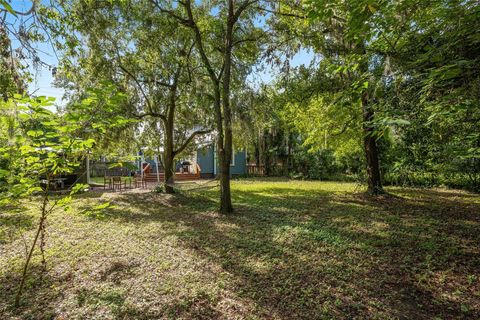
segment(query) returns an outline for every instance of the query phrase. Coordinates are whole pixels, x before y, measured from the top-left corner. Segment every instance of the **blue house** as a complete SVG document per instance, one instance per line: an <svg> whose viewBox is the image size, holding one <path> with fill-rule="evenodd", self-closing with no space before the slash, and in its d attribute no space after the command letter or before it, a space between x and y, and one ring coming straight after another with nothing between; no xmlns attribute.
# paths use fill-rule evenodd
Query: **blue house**
<svg viewBox="0 0 480 320"><path fill-rule="evenodd" d="M189 157L176 160L175 169L177 178L186 176L190 179L199 178L211 178L216 177L219 172L219 165L218 165L216 148L213 142L203 146L199 146L196 151ZM146 175L156 175L158 167L159 174L162 175L164 171L161 161L159 161L160 156L148 157L143 156L143 152L139 151L136 163L137 167L137 173L140 173L141 168L149 167L144 170ZM234 150L230 167L230 175L233 176L245 175L247 172L247 163L246 151L242 150Z"/></svg>
<svg viewBox="0 0 480 320"><path fill-rule="evenodd" d="M219 167L218 165L216 148L214 144L208 144L207 146L201 147L197 149L196 161L200 168L200 176L203 178L211 178L216 176L219 172ZM231 176L243 175L247 173L246 163L247 159L245 151L234 150L232 156L232 161L230 165L230 172Z"/></svg>

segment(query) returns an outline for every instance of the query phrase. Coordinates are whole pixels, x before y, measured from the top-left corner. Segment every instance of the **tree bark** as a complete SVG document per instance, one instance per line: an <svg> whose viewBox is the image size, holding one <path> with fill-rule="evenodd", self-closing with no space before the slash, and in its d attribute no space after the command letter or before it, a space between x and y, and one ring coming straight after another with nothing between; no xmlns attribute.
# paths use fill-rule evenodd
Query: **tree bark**
<svg viewBox="0 0 480 320"><path fill-rule="evenodd" d="M287 150L286 169L286 175L289 176L292 165L291 153L292 149L292 144L291 133L287 133Z"/></svg>
<svg viewBox="0 0 480 320"><path fill-rule="evenodd" d="M223 56L223 70L217 75L205 51L203 44L202 34L195 21L191 5L191 0L185 0L184 2L180 2L185 8L187 15L187 20L175 15L171 15L178 21L193 30L196 40L195 44L199 52L202 61L213 84L214 96L214 103L216 122L218 132L217 143L218 161L219 159L221 199L220 212L225 214L233 212L231 200L230 183L230 165L232 150L232 137L230 95L231 69L233 45L233 33L234 27L242 13L246 10L248 6L252 5L256 1L245 1L241 3L235 12L235 0L228 0L228 8Z"/></svg>
<svg viewBox="0 0 480 320"><path fill-rule="evenodd" d="M259 144L258 142L254 142L254 151L255 161L257 168L259 168L261 163L260 160L260 155Z"/></svg>
<svg viewBox="0 0 480 320"><path fill-rule="evenodd" d="M174 187L173 189L174 179L174 175L175 171L174 164L174 156L172 151L171 148L166 147L164 151L164 184L165 192L170 194L174 193Z"/></svg>
<svg viewBox="0 0 480 320"><path fill-rule="evenodd" d="M368 193L375 195L383 194L384 192L382 185L380 170L379 165L379 160L378 149L376 141L374 134L374 129L371 123L374 117L374 113L369 105L368 100L365 93L362 97L363 124L364 136L364 149L366 158L367 170Z"/></svg>
<svg viewBox="0 0 480 320"><path fill-rule="evenodd" d="M227 27L225 41L224 63L222 108L223 114L223 121L225 134L222 148L218 148L220 164L220 178L221 200L220 213L227 214L233 212L233 208L231 200L230 175L230 166L232 154L232 134L230 96L231 66L233 36L234 16L234 4L232 0L229 0L228 10Z"/></svg>
<svg viewBox="0 0 480 320"><path fill-rule="evenodd" d="M169 105L166 111L166 115L164 123L165 130L164 153L164 162L165 166L164 181L165 192L171 194L175 192L173 187L175 170L174 165L175 152L174 151L174 120L176 104L176 93L177 89L176 84L176 78L174 83L170 90L170 98Z"/></svg>
<svg viewBox="0 0 480 320"><path fill-rule="evenodd" d="M265 175L268 176L272 176L271 159L269 150L270 146L270 135L267 130L264 130L263 137L263 151L264 161L263 159L264 165Z"/></svg>
<svg viewBox="0 0 480 320"><path fill-rule="evenodd" d="M220 212L224 214L228 214L233 212L233 208L231 200L230 176L230 162L226 162L227 155L225 154L225 150L221 150L223 151L218 152L220 163L219 170L220 168L220 201L221 199L220 208Z"/></svg>

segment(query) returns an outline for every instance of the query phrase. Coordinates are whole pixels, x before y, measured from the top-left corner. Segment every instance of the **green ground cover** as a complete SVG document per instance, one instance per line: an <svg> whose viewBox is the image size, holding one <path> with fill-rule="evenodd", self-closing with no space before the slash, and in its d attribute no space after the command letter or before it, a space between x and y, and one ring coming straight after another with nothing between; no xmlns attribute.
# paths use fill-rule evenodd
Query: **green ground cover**
<svg viewBox="0 0 480 320"><path fill-rule="evenodd" d="M25 253L25 245L30 243L36 221L35 201L26 203L21 212L0 211L0 313L4 318L47 319L83 319L95 317L101 319L331 319L367 318L372 319L425 319L480 318L480 196L460 191L439 189L411 189L389 188L392 197L375 199L362 195L362 188L350 183L249 179L236 181L232 185L236 213L228 217L216 214L218 189L202 188L172 196L139 190L124 192L91 192L78 196L70 212L56 211L48 218L47 273L40 273L40 256L35 256L21 307L17 311L11 307ZM109 201L113 206L100 215L83 214L91 205Z"/></svg>

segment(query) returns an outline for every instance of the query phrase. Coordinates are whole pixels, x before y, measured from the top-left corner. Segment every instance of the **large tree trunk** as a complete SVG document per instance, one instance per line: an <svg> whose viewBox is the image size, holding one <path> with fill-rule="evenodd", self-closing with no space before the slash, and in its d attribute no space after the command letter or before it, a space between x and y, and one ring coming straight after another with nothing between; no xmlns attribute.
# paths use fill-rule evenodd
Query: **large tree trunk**
<svg viewBox="0 0 480 320"><path fill-rule="evenodd" d="M376 140L374 134L374 129L371 124L374 116L374 113L368 103L368 100L365 93L362 98L363 119L364 139L364 149L366 158L367 170L368 189L368 193L375 195L381 194L385 193L384 192L382 185L380 170L379 165L379 161L378 150Z"/></svg>
<svg viewBox="0 0 480 320"><path fill-rule="evenodd" d="M224 130L225 135L223 141L223 147L219 149L220 171L221 204L220 209L221 213L226 214L233 212L233 208L231 200L230 177L230 166L232 154L232 125L230 99L230 91L232 47L233 27L234 23L233 16L233 2L229 0L229 10L225 42L224 65L222 106Z"/></svg>
<svg viewBox="0 0 480 320"><path fill-rule="evenodd" d="M174 164L174 158L173 153L169 150L168 152L167 149L169 148L165 148L164 155L164 171L165 169L164 178L164 184L165 192L168 193L174 193L174 187L173 189L174 179L174 175L175 171Z"/></svg>
<svg viewBox="0 0 480 320"><path fill-rule="evenodd" d="M231 203L230 182L230 165L232 150L232 137L230 95L231 70L233 43L233 29L241 14L248 7L254 3L254 1L241 3L236 12L234 11L235 5L235 0L228 0L228 12L227 23L225 33L225 39L223 57L223 72L217 74L212 66L205 51L201 32L194 19L191 4L191 0L185 0L182 4L185 8L188 16L187 25L194 30L196 40L195 44L205 67L213 84L215 97L214 102L215 112L218 134L217 140L220 175L221 202L220 211L223 213L230 213L234 210Z"/></svg>
<svg viewBox="0 0 480 320"><path fill-rule="evenodd" d="M233 208L231 199L230 176L230 167L232 151L232 143L231 128L229 138L227 132L229 131L227 128L225 138L225 148L221 151L219 155L221 154L220 159L220 181L221 201L220 212L224 214L233 213Z"/></svg>
<svg viewBox="0 0 480 320"><path fill-rule="evenodd" d="M166 193L174 193L174 187L173 189L174 179L174 175L175 171L174 164L175 153L174 148L174 128L176 101L176 83L170 89L170 101L169 106L166 111L166 117L164 122L165 132L164 155L165 172L164 179L164 185Z"/></svg>
<svg viewBox="0 0 480 320"><path fill-rule="evenodd" d="M221 199L220 208L220 212L224 214L233 213L233 208L231 200L230 177L230 161L226 162L228 157L225 149L222 150L219 150L218 155L219 159L220 179L220 201Z"/></svg>
<svg viewBox="0 0 480 320"><path fill-rule="evenodd" d="M228 130L224 130L224 119L222 119L222 114L220 85L217 81L214 91L215 97L215 104L217 128L217 154L220 182L220 213L227 214L233 212L233 208L231 200L230 181L230 164L232 136L230 127L229 139L227 139L227 134ZM230 154L226 151L227 140L230 140Z"/></svg>

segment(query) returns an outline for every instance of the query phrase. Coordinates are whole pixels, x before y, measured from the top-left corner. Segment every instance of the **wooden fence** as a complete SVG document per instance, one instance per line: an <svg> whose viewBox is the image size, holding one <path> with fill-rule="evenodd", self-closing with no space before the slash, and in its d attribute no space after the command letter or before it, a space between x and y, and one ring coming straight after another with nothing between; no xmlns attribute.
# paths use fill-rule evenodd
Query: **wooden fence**
<svg viewBox="0 0 480 320"><path fill-rule="evenodd" d="M265 174L265 169L264 165L258 165L258 166L255 164L247 164L246 167L247 171L247 175L252 176L264 176Z"/></svg>
<svg viewBox="0 0 480 320"><path fill-rule="evenodd" d="M248 164L246 166L247 169L246 172L248 176L266 176L267 174L264 165ZM284 176L288 175L288 170L287 166L280 164L272 164L269 171L269 176Z"/></svg>

